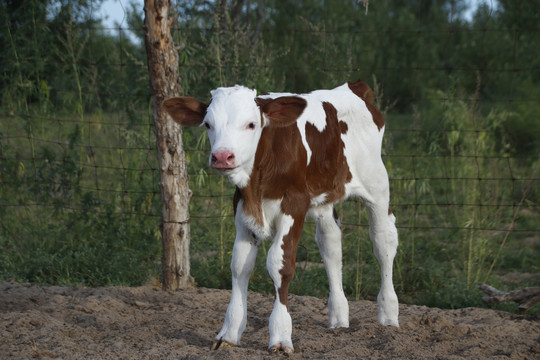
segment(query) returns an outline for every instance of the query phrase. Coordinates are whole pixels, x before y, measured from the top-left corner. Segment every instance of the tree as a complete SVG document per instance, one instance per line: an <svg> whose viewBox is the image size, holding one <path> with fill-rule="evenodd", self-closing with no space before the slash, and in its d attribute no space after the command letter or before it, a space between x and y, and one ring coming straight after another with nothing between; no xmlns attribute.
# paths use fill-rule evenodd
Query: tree
<svg viewBox="0 0 540 360"><path fill-rule="evenodd" d="M174 290L191 285L194 281L190 274L190 259L189 255L190 233L188 205L191 194L188 185L186 157L182 147L182 128L171 120L162 106L162 102L166 99L181 94L180 80L177 74L178 62L178 56L170 32L171 20L169 16L170 0L145 0L145 44L147 53L150 84L152 90L153 112L161 178L160 184L162 197L162 233L163 255L162 259L163 277L163 288L167 290Z"/></svg>

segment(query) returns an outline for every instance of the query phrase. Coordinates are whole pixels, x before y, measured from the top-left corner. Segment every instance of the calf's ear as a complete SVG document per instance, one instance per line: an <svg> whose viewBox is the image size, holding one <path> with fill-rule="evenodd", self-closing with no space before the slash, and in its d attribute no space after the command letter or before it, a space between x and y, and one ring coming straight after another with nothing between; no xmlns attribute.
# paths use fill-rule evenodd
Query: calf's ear
<svg viewBox="0 0 540 360"><path fill-rule="evenodd" d="M307 105L306 99L294 96L284 96L273 99L256 98L255 101L270 122L270 126L284 127L295 123L298 118L302 113Z"/></svg>
<svg viewBox="0 0 540 360"><path fill-rule="evenodd" d="M194 98L190 97L185 97L175 97L164 100L163 105L164 109L169 113L173 120L183 126L199 126L205 117L208 106Z"/></svg>

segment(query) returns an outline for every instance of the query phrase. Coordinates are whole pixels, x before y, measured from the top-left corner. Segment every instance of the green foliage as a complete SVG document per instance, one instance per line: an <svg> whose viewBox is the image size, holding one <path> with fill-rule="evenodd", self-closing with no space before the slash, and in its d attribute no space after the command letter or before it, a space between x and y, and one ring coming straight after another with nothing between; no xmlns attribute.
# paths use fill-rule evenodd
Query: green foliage
<svg viewBox="0 0 540 360"><path fill-rule="evenodd" d="M106 34L99 20L94 19L94 10L99 6L99 2L74 1L63 1L56 3L44 0L31 0L22 2L17 1L0 4L0 25L2 29L0 39L0 49L3 55L0 59L0 98L3 107L12 112L21 109L27 109L29 104L38 103L43 107L60 106L63 110L79 114L91 110L111 110L140 103L139 97L148 95L144 48L131 43L126 37L113 37ZM127 97L133 100L128 102L119 100Z"/></svg>
<svg viewBox="0 0 540 360"><path fill-rule="evenodd" d="M375 89L377 105L386 112L387 125L383 156L391 178L392 210L397 215L400 243L394 269L396 288L401 301L444 307L483 306L475 284L486 281L503 289L536 285L540 279L540 244L538 240L538 186L540 122L538 52L540 47L533 2L500 1L497 12L482 5L469 22L462 17L464 1L406 1L370 2L368 13L359 1L278 1L230 2L177 1L173 35L180 54L179 69L184 93L209 101L209 89L238 83L265 91L304 92L362 78ZM159 186L144 47L121 36L110 36L93 16L97 1L0 1L0 267L0 278L44 283L98 285L137 285L160 276L160 211ZM184 129L184 145L189 163L190 186L194 194L190 204L192 273L199 286L231 288L230 260L235 233L231 200L234 190L227 180L207 168L209 146L205 132L197 128ZM368 218L360 202L353 200L335 205L342 223L344 288L349 299L376 299L380 275L367 231ZM315 225L308 219L298 247L296 275L290 291L298 295L327 296L328 280L314 239ZM262 243L249 289L272 294L274 288L264 266L269 243ZM126 20L142 41L142 14L131 3ZM516 310L503 304L500 309Z"/></svg>
<svg viewBox="0 0 540 360"><path fill-rule="evenodd" d="M0 270L0 277L34 282L68 284L76 283L93 286L115 284L136 285L158 275L159 243L159 217L153 215L159 207L159 197L146 189L146 184L153 182L153 174L136 170L144 161L146 155L138 153L121 155L122 159L114 159L112 154L104 154L90 148L77 146L80 142L79 122L67 122L63 131L67 146L57 146L40 143L32 153L22 144L7 140L2 143L2 168L0 246L3 261ZM128 131L120 140L116 140L109 131L102 131L100 135L108 137L104 142L121 141L126 148L141 142L140 135ZM40 139L55 138L62 144L58 129L45 127L39 131L33 132L31 139L38 135ZM7 129L13 134L31 126L15 122L23 118L11 117L1 124L12 123ZM91 168L94 163L106 163L124 171L108 173L107 169ZM82 148L83 163L79 152ZM5 133L3 126L0 132Z"/></svg>

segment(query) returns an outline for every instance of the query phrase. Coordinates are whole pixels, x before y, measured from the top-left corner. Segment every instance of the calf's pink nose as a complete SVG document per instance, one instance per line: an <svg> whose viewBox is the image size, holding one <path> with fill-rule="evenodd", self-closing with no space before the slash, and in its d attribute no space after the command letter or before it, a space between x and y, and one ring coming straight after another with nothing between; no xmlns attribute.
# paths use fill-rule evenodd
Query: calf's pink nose
<svg viewBox="0 0 540 360"><path fill-rule="evenodd" d="M230 169L235 167L235 156L232 152L226 151L217 151L219 152L212 153L211 162L211 167L217 169Z"/></svg>

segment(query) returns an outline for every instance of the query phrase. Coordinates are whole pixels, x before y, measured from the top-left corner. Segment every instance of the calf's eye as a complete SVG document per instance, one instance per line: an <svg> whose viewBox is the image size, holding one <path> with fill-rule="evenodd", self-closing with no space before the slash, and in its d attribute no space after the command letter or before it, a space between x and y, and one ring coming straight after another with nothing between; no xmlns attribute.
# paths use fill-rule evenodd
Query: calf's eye
<svg viewBox="0 0 540 360"><path fill-rule="evenodd" d="M253 123L249 123L247 127L248 129L252 130L256 128L256 127L255 123L251 122Z"/></svg>

